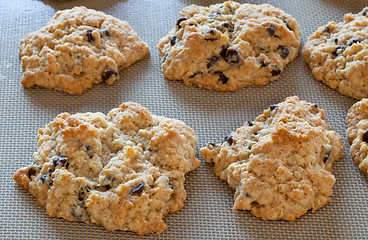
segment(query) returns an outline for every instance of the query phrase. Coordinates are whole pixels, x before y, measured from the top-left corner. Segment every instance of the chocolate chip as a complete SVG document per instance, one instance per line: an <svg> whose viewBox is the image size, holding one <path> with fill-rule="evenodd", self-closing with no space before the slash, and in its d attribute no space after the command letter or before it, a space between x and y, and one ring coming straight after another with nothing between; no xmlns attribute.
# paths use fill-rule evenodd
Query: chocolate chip
<svg viewBox="0 0 368 240"><path fill-rule="evenodd" d="M240 63L240 55L237 50L233 49L229 49L229 47L226 51L224 59L225 59L225 61L231 65L235 65L239 63Z"/></svg>
<svg viewBox="0 0 368 240"><path fill-rule="evenodd" d="M170 43L172 46L175 45L177 37L176 36L172 36L170 40Z"/></svg>
<svg viewBox="0 0 368 240"><path fill-rule="evenodd" d="M217 26L217 29L222 32L225 32L227 30L229 32L233 32L234 28L234 26L230 23L226 22L224 23L220 24L222 25Z"/></svg>
<svg viewBox="0 0 368 240"><path fill-rule="evenodd" d="M338 44L338 38L335 38L334 40L335 44Z"/></svg>
<svg viewBox="0 0 368 240"><path fill-rule="evenodd" d="M234 136L230 135L225 137L224 138L222 143L226 142L230 145L232 145L234 141L233 142L233 137Z"/></svg>
<svg viewBox="0 0 368 240"><path fill-rule="evenodd" d="M292 31L292 30L288 24L287 19L283 19L283 23L284 22L288 29Z"/></svg>
<svg viewBox="0 0 368 240"><path fill-rule="evenodd" d="M215 18L219 16L219 15L223 15L219 12L215 12L217 13L210 14L209 17L211 18Z"/></svg>
<svg viewBox="0 0 368 240"><path fill-rule="evenodd" d="M215 35L216 33L217 32L213 29L208 29L210 30L206 30L203 34L204 35L208 37L203 38L206 40L209 41L214 41L218 39ZM207 36L208 35L210 35L210 37Z"/></svg>
<svg viewBox="0 0 368 240"><path fill-rule="evenodd" d="M280 75L282 71L281 70L277 64L273 63L269 64L271 66L274 68L271 72L271 75L274 76Z"/></svg>
<svg viewBox="0 0 368 240"><path fill-rule="evenodd" d="M229 80L228 77L225 76L222 72L218 71L217 71L214 73L219 75L218 80L218 82L222 84L226 84L228 81Z"/></svg>
<svg viewBox="0 0 368 240"><path fill-rule="evenodd" d="M92 147L88 144L85 145L87 155L91 158L93 157L94 152Z"/></svg>
<svg viewBox="0 0 368 240"><path fill-rule="evenodd" d="M335 57L339 55L341 53L343 53L346 48L345 46L341 45L337 47L332 53Z"/></svg>
<svg viewBox="0 0 368 240"><path fill-rule="evenodd" d="M225 58L228 47L226 45L222 45L222 50L221 48L220 55L221 57Z"/></svg>
<svg viewBox="0 0 368 240"><path fill-rule="evenodd" d="M246 191L245 196L246 198L250 198L252 196L247 192Z"/></svg>
<svg viewBox="0 0 368 240"><path fill-rule="evenodd" d="M114 75L117 76L118 74L118 72L114 70L110 69L109 69L107 70L106 70L103 72L101 77L104 82L105 82L109 79Z"/></svg>
<svg viewBox="0 0 368 240"><path fill-rule="evenodd" d="M253 123L251 121L247 120L246 122L248 123L248 126L253 126Z"/></svg>
<svg viewBox="0 0 368 240"><path fill-rule="evenodd" d="M363 141L367 143L368 143L368 130L363 134L362 138L363 136Z"/></svg>
<svg viewBox="0 0 368 240"><path fill-rule="evenodd" d="M207 60L209 61L207 64L207 68L211 68L219 59L217 56L213 56Z"/></svg>
<svg viewBox="0 0 368 240"><path fill-rule="evenodd" d="M102 29L101 31L100 29L100 34L101 38L105 36L110 37L110 34L108 30L104 29Z"/></svg>
<svg viewBox="0 0 368 240"><path fill-rule="evenodd" d="M187 20L187 18L179 18L181 19L177 20L176 24L179 29L181 28L180 23Z"/></svg>
<svg viewBox="0 0 368 240"><path fill-rule="evenodd" d="M87 41L90 42L94 42L95 41L93 35L92 34L93 30L88 30L86 31Z"/></svg>
<svg viewBox="0 0 368 240"><path fill-rule="evenodd" d="M275 70L272 70L271 73L272 76L276 76L281 74L281 70L279 69Z"/></svg>
<svg viewBox="0 0 368 240"><path fill-rule="evenodd" d="M261 67L266 67L267 66L264 61L265 60L259 60L259 63Z"/></svg>
<svg viewBox="0 0 368 240"><path fill-rule="evenodd" d="M332 148L330 148L326 154L323 160L324 164L325 163L327 162L331 152Z"/></svg>
<svg viewBox="0 0 368 240"><path fill-rule="evenodd" d="M111 188L111 186L110 185L106 185L104 186L106 190L110 190Z"/></svg>
<svg viewBox="0 0 368 240"><path fill-rule="evenodd" d="M143 190L145 186L145 185L142 181L138 186L132 189L129 193L131 195L139 195Z"/></svg>
<svg viewBox="0 0 368 240"><path fill-rule="evenodd" d="M276 26L272 24L271 24L267 26L266 30L269 34L270 36L274 36L276 30Z"/></svg>
<svg viewBox="0 0 368 240"><path fill-rule="evenodd" d="M279 106L275 104L271 105L270 105L269 109L271 110L269 111L272 111Z"/></svg>
<svg viewBox="0 0 368 240"><path fill-rule="evenodd" d="M31 168L28 170L28 177L35 175L36 173L35 169Z"/></svg>
<svg viewBox="0 0 368 240"><path fill-rule="evenodd" d="M47 178L47 174L42 175L40 178L40 180L43 184L45 182Z"/></svg>
<svg viewBox="0 0 368 240"><path fill-rule="evenodd" d="M318 108L318 105L317 104L313 104L313 107Z"/></svg>
<svg viewBox="0 0 368 240"><path fill-rule="evenodd" d="M330 29L330 28L326 26L323 31L325 33L329 33Z"/></svg>
<svg viewBox="0 0 368 240"><path fill-rule="evenodd" d="M73 205L71 209L71 214L75 219L79 221L83 221L87 219L87 213L86 215L85 205L83 201L79 201Z"/></svg>
<svg viewBox="0 0 368 240"><path fill-rule="evenodd" d="M361 43L362 41L360 39L356 38L352 39L350 39L347 44L349 46L350 46L356 43Z"/></svg>
<svg viewBox="0 0 368 240"><path fill-rule="evenodd" d="M368 9L364 9L362 12L363 17L364 16L367 16L368 15L367 10L368 12Z"/></svg>
<svg viewBox="0 0 368 240"><path fill-rule="evenodd" d="M61 167L65 166L67 162L69 159L66 157L61 156L57 156L53 161L53 165L54 167L61 166Z"/></svg>
<svg viewBox="0 0 368 240"><path fill-rule="evenodd" d="M168 182L168 183L171 189L174 189L174 187L171 181Z"/></svg>
<svg viewBox="0 0 368 240"><path fill-rule="evenodd" d="M281 57L284 59L290 54L290 52L289 48L288 48L285 46L279 45L277 49Z"/></svg>
<svg viewBox="0 0 368 240"><path fill-rule="evenodd" d="M198 71L196 72L190 76L188 77L190 78L194 78L195 76L203 74L202 72Z"/></svg>

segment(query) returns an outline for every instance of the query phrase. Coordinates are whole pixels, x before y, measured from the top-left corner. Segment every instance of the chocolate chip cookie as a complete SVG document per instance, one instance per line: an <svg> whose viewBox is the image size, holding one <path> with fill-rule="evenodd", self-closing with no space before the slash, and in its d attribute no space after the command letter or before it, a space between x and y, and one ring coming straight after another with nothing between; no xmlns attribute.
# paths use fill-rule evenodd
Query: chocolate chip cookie
<svg viewBox="0 0 368 240"><path fill-rule="evenodd" d="M151 233L161 233L166 227L163 218L169 213L178 211L183 207L186 194L184 187L185 174L195 169L200 165L200 161L195 158L197 140L194 131L181 121L153 115L147 109L136 103L130 102L122 104L119 108L112 109L107 115L100 113L79 113L72 115L65 113L60 114L51 122L39 130L37 138L38 148L33 156L35 162L29 166L18 170L14 176L15 181L22 187L28 189L30 193L36 197L38 204L45 207L48 215L63 218L69 221L77 221L99 224L109 230L124 230L136 232L140 235Z"/></svg>
<svg viewBox="0 0 368 240"><path fill-rule="evenodd" d="M201 149L201 153L204 160L209 163L214 163L214 172L221 179L228 182L231 187L235 189L235 197L234 210L249 210L254 215L264 220L281 220L293 221L304 214L309 210L316 211L331 201L332 189L335 182L335 176L331 173L333 162L337 160L343 155L342 151L343 145L340 135L332 130L325 120L325 112L316 105L300 100L296 97L289 97L283 102L276 105L272 105L253 121L246 121L244 125L224 138L221 143L210 143Z"/></svg>
<svg viewBox="0 0 368 240"><path fill-rule="evenodd" d="M356 103L349 109L346 120L348 125L348 128L346 133L348 140L351 145L350 152L354 161L358 166L360 170L362 170L368 177L368 157L367 159L368 153L368 99L363 99Z"/></svg>
<svg viewBox="0 0 368 240"><path fill-rule="evenodd" d="M183 80L186 85L193 85L204 88L221 91L234 91L249 85L264 85L279 78L286 65L297 57L300 44L300 32L298 23L292 16L268 4L257 5L249 4L241 4L230 1L224 3L204 7L193 5L184 8L180 13L181 17L177 20L173 29L164 37L160 41L157 47L162 57L162 71L167 78L173 80Z"/></svg>
<svg viewBox="0 0 368 240"><path fill-rule="evenodd" d="M37 86L62 91L71 94L80 94L95 84L103 82L110 85L120 78L119 71L128 67L135 62L143 58L149 54L149 49L146 43L144 43L126 21L122 21L104 13L83 7L75 7L72 9L60 11L48 22L47 26L33 33L26 35L21 41L19 54L22 64L22 68L24 73L21 81L22 85L27 88Z"/></svg>
<svg viewBox="0 0 368 240"><path fill-rule="evenodd" d="M368 63L367 59L368 53L368 8L364 8L360 13L356 14L349 13L344 16L344 21L339 23L331 22L325 26L319 27L317 31L310 36L302 51L303 56L306 62L310 67L315 80L320 81L344 95L357 99L361 99L368 96Z"/></svg>

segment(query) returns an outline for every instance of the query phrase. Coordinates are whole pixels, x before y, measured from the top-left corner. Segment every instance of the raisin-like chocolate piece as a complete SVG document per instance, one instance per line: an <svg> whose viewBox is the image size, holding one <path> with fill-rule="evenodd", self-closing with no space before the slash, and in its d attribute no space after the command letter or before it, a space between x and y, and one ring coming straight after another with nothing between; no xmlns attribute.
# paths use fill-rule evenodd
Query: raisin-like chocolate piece
<svg viewBox="0 0 368 240"><path fill-rule="evenodd" d="M346 48L345 46L341 45L337 47L332 53L335 57L342 53L343 53Z"/></svg>
<svg viewBox="0 0 368 240"><path fill-rule="evenodd" d="M180 24L182 24L180 23L187 20L187 18L181 18L177 20L176 24L179 29L181 28Z"/></svg>
<svg viewBox="0 0 368 240"><path fill-rule="evenodd" d="M324 159L323 160L324 164L325 163L327 162L331 152L332 148L330 148L325 155Z"/></svg>
<svg viewBox="0 0 368 240"><path fill-rule="evenodd" d="M28 177L30 177L36 174L36 170L34 168L30 168L28 171Z"/></svg>
<svg viewBox="0 0 368 240"><path fill-rule="evenodd" d="M213 56L207 60L209 61L207 64L207 68L211 68L219 59L217 56Z"/></svg>
<svg viewBox="0 0 368 240"><path fill-rule="evenodd" d="M234 136L230 135L225 137L224 138L222 143L226 142L230 145L232 145L234 141L233 138L233 137Z"/></svg>
<svg viewBox="0 0 368 240"><path fill-rule="evenodd" d="M270 36L274 36L276 30L276 26L272 24L271 24L267 26L266 30Z"/></svg>
<svg viewBox="0 0 368 240"><path fill-rule="evenodd" d="M139 195L143 190L145 186L144 182L141 182L138 186L132 189L129 193L131 195Z"/></svg>
<svg viewBox="0 0 368 240"><path fill-rule="evenodd" d="M350 39L347 44L349 46L350 46L356 43L361 43L362 41L360 39L356 38L352 39Z"/></svg>
<svg viewBox="0 0 368 240"><path fill-rule="evenodd" d="M195 72L195 73L188 77L190 78L194 78L195 76L203 74L202 72L198 71Z"/></svg>
<svg viewBox="0 0 368 240"><path fill-rule="evenodd" d="M364 142L368 143L368 130L363 134L362 138Z"/></svg>
<svg viewBox="0 0 368 240"><path fill-rule="evenodd" d="M223 15L219 12L215 12L217 13L213 13L208 16L211 18L216 18L221 15Z"/></svg>
<svg viewBox="0 0 368 240"><path fill-rule="evenodd" d="M313 107L318 108L318 105L317 104L313 104Z"/></svg>
<svg viewBox="0 0 368 240"><path fill-rule="evenodd" d="M87 41L90 42L94 42L95 40L92 34L93 30L88 30L86 31Z"/></svg>
<svg viewBox="0 0 368 240"><path fill-rule="evenodd" d="M170 40L170 43L172 46L175 45L177 37L176 36L172 36Z"/></svg>
<svg viewBox="0 0 368 240"><path fill-rule="evenodd" d="M259 63L261 67L266 67L267 66L264 61L265 60L260 59L262 60L259 60Z"/></svg>
<svg viewBox="0 0 368 240"><path fill-rule="evenodd" d="M47 178L47 174L42 175L40 178L40 180L43 184L45 182Z"/></svg>
<svg viewBox="0 0 368 240"><path fill-rule="evenodd" d="M334 41L335 44L338 44L338 38L335 38Z"/></svg>
<svg viewBox="0 0 368 240"><path fill-rule="evenodd" d="M202 34L207 36L203 39L205 39L207 41L214 41L218 39L215 35L216 33L217 32L213 29L208 29L210 30L207 30ZM210 35L208 36L206 35Z"/></svg>
<svg viewBox="0 0 368 240"><path fill-rule="evenodd" d="M111 186L110 185L106 185L104 186L106 190L110 190L111 188Z"/></svg>
<svg viewBox="0 0 368 240"><path fill-rule="evenodd" d="M217 26L217 29L222 32L225 32L227 30L229 32L233 32L234 28L234 26L230 23L226 22L224 23L220 24L222 25Z"/></svg>
<svg viewBox="0 0 368 240"><path fill-rule="evenodd" d="M58 167L56 166L61 166L61 167L65 166L69 159L67 157L61 156L56 156L58 157L54 158L53 163L53 168Z"/></svg>
<svg viewBox="0 0 368 240"><path fill-rule="evenodd" d="M240 63L240 59L241 59L240 55L237 50L233 49L229 49L229 47L226 51L224 59L225 59L225 61L231 65L235 65L239 63Z"/></svg>
<svg viewBox="0 0 368 240"><path fill-rule="evenodd" d="M247 120L246 122L248 123L248 126L253 126L253 123L251 121Z"/></svg>
<svg viewBox="0 0 368 240"><path fill-rule="evenodd" d="M87 216L85 208L86 208L84 203L83 201L79 201L72 206L71 210L71 214L75 219L79 221L83 221L87 219Z"/></svg>
<svg viewBox="0 0 368 240"><path fill-rule="evenodd" d="M109 69L107 70L106 70L103 72L101 77L104 82L105 82L109 79L114 75L117 76L118 74L118 72L114 70L110 69Z"/></svg>
<svg viewBox="0 0 368 240"><path fill-rule="evenodd" d="M94 152L92 147L88 144L85 145L87 155L91 158L93 157Z"/></svg>
<svg viewBox="0 0 368 240"><path fill-rule="evenodd" d="M280 75L282 71L281 70L277 64L273 63L270 63L272 64L268 64L274 68L271 72L270 72L272 76L276 76Z"/></svg>
<svg viewBox="0 0 368 240"><path fill-rule="evenodd" d="M250 198L252 196L247 192L246 191L245 196L246 198Z"/></svg>
<svg viewBox="0 0 368 240"><path fill-rule="evenodd" d="M225 76L222 72L218 71L217 71L214 73L219 75L218 80L218 82L222 84L226 84L228 81L229 80L228 77Z"/></svg>
<svg viewBox="0 0 368 240"><path fill-rule="evenodd" d="M283 23L284 22L288 29L292 31L292 30L288 24L287 19L283 19Z"/></svg>
<svg viewBox="0 0 368 240"><path fill-rule="evenodd" d="M329 33L330 32L330 28L326 26L323 31L325 33Z"/></svg>
<svg viewBox="0 0 368 240"><path fill-rule="evenodd" d="M225 58L228 47L225 45L223 45L221 51L220 52L220 56L224 58Z"/></svg>
<svg viewBox="0 0 368 240"><path fill-rule="evenodd" d="M279 45L277 49L282 59L285 59L290 53L290 49L285 46Z"/></svg>
<svg viewBox="0 0 368 240"><path fill-rule="evenodd" d="M275 104L271 104L273 105L269 105L271 106L269 107L270 111L272 111L279 106Z"/></svg>

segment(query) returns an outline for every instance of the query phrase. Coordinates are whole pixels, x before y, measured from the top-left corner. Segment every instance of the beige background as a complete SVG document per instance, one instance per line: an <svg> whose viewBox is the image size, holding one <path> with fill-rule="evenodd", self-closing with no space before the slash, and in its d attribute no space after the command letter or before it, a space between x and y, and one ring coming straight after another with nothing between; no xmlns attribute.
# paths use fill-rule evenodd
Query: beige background
<svg viewBox="0 0 368 240"><path fill-rule="evenodd" d="M159 235L150 235L139 239L347 239L368 239L368 211L368 178L358 171L349 154L345 131L346 127L345 118L348 109L356 100L341 95L319 82L315 81L301 56L287 67L280 79L264 87L250 87L234 92L225 93L184 86L180 81L168 81L161 73L158 52L155 47L161 37L171 29L179 17L180 9L190 4L207 5L221 1L147 0L105 1L101 0L69 1L62 3L44 0L0 0L0 118L0 154L1 172L0 197L1 209L0 239L138 239L136 234L128 232L110 232L98 226L66 221L47 216L44 209L37 205L34 198L25 190L19 188L11 177L17 169L33 162L32 154L36 149L36 134L38 129L50 121L58 114L65 111L72 113L89 111L106 113L124 101L135 101L147 107L154 114L177 118L184 121L195 130L198 136L198 148L208 142L219 141L233 130L241 126L246 119L252 120L270 105L283 101L287 96L298 95L301 99L313 102L326 111L328 121L337 132L342 135L345 145L343 158L333 166L337 181L334 187L333 202L314 213L308 213L293 223L282 221L261 221L246 211L232 211L234 191L224 182L215 177L209 164L203 162L199 168L188 176L186 184L188 198L182 210L165 218L169 228ZM150 46L151 55L123 72L121 79L111 86L103 84L97 86L80 96L72 96L59 92L42 89L24 89L19 82L22 72L18 55L18 43L23 36L44 26L57 10L75 7L81 5L101 11L127 21ZM257 3L269 2L294 16L300 23L302 34L302 46L310 34L330 20L341 21L344 13L360 11L368 2L363 0L261 0L248 2Z"/></svg>

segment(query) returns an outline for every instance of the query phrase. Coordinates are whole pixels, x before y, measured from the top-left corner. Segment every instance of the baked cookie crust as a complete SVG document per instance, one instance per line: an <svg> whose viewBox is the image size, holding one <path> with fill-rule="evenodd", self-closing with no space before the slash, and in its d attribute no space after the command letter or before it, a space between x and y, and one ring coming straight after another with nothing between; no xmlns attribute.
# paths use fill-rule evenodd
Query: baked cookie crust
<svg viewBox="0 0 368 240"><path fill-rule="evenodd" d="M157 46L162 58L162 71L167 78L173 80L183 80L186 85L193 85L204 88L220 91L234 91L249 85L264 85L279 78L286 65L297 57L300 44L300 32L298 23L292 16L268 4L257 5L249 4L242 4L231 1L205 7L194 5L186 7L181 11L180 16L174 27L166 36L162 38Z"/></svg>
<svg viewBox="0 0 368 240"><path fill-rule="evenodd" d="M325 26L319 27L317 31L311 35L302 50L302 55L309 66L316 81L321 81L328 86L342 94L357 99L368 97L368 26L368 8L364 8L360 13L356 14L349 13L344 16L344 21L339 23L330 22Z"/></svg>
<svg viewBox="0 0 368 240"><path fill-rule="evenodd" d="M27 88L37 86L65 92L71 94L80 94L94 85L103 82L109 85L113 84L120 76L119 71L128 67L135 62L149 55L149 48L147 44L141 40L135 31L129 26L128 22L117 19L104 13L83 7L75 7L71 9L59 11L52 17L47 26L33 33L28 34L21 40L19 48L19 56L21 60L23 72L23 76L21 80L22 85Z"/></svg>
<svg viewBox="0 0 368 240"><path fill-rule="evenodd" d="M65 219L69 221L76 221L99 224L108 230L120 230L136 232L140 235L151 233L161 233L166 227L163 218L169 213L176 212L182 208L187 195L184 188L185 174L195 169L200 165L200 161L195 158L197 138L193 130L181 121L153 115L145 108L135 102L124 103L118 108L113 109L106 115L99 113L79 113L72 115L65 113L60 114L51 122L39 130L37 137L38 149L33 156L35 161L32 165L18 170L13 177L16 182L36 197L37 203L46 208L47 215Z"/></svg>
<svg viewBox="0 0 368 240"><path fill-rule="evenodd" d="M222 143L209 143L200 150L204 160L209 163L214 163L214 172L221 179L228 182L231 187L235 189L235 197L234 210L249 210L255 216L264 220L282 220L293 221L303 215L309 210L316 211L331 201L332 189L335 182L335 176L331 173L333 162L337 160L343 155L342 151L343 145L340 135L332 130L325 120L325 112L314 104L299 100L298 97L289 97L283 102L276 105L272 105L253 121L246 121L244 125L224 138Z"/></svg>

